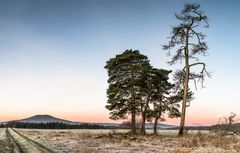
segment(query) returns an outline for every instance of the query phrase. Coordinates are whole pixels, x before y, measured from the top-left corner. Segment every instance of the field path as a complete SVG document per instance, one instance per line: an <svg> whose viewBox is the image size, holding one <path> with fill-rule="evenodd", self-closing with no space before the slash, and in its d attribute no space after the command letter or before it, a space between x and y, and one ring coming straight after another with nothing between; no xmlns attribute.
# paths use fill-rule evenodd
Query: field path
<svg viewBox="0 0 240 153"><path fill-rule="evenodd" d="M6 129L6 133L7 137L10 141L12 145L13 149L13 153L22 153L21 149L20 148L13 137L10 133L7 127Z"/></svg>
<svg viewBox="0 0 240 153"><path fill-rule="evenodd" d="M11 129L10 133L8 129L7 128L7 132L11 141L13 142L14 148L14 153L30 153L34 152L39 153L53 153L53 151L52 151L41 144L31 139L14 129Z"/></svg>

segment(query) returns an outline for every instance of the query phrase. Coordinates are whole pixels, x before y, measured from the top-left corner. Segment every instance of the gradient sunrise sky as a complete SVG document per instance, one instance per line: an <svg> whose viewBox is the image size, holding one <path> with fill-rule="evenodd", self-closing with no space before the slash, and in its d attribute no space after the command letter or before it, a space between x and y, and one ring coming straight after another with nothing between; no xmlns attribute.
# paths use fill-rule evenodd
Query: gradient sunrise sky
<svg viewBox="0 0 240 153"><path fill-rule="evenodd" d="M178 66L170 66L165 63L169 59L161 48L161 44L165 43L170 33L170 28L178 23L174 16L175 12L180 12L185 2L199 2L202 8L209 17L210 28L203 30L207 36L206 40L209 46L209 56L202 58L207 64L209 71L213 72L211 79L206 80L205 84L206 88L195 91L195 98L191 103L191 107L187 109L187 124L217 124L218 118L233 112L240 114L240 98L239 94L240 88L240 53L239 49L240 23L240 1L236 0L205 0L193 1L171 0L20 0L0 0L0 121L5 121L23 118L38 114L49 114L57 117L75 121L102 122L115 122L107 118L109 112L105 108L106 103L107 73L103 67L108 59L127 49L137 49L150 58L152 66L175 70ZM168 120L167 123L178 124L178 120Z"/></svg>

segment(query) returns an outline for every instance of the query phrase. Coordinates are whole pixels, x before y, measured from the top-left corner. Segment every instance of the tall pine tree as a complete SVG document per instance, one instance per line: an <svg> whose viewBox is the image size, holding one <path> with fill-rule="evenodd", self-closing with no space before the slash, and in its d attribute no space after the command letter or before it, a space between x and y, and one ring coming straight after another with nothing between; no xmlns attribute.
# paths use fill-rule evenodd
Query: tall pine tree
<svg viewBox="0 0 240 153"><path fill-rule="evenodd" d="M131 129L132 133L136 134L136 115L139 111L141 97L140 97L140 90L139 83L144 72L143 70L148 68L150 65L147 56L143 55L137 50L126 50L126 51L107 61L105 68L107 69L109 78L108 80L109 86L107 90L108 101L106 107L110 112L110 118L115 120L122 119L126 119L128 116L128 114L131 114Z"/></svg>
<svg viewBox="0 0 240 153"><path fill-rule="evenodd" d="M183 101L182 106L181 119L179 131L179 135L183 135L183 132L185 124L185 119L186 109L188 100L189 80L193 80L195 84L197 80L203 81L205 76L210 74L206 70L206 64L199 61L198 55L207 55L207 45L204 40L205 36L200 30L200 26L204 24L204 27L208 27L208 18L200 8L200 4L190 4L186 3L183 9L180 14L175 14L176 18L182 22L180 24L172 28L170 40L167 45L163 45L163 49L169 50L174 48L175 53L172 58L169 62L170 65L174 64L179 61L184 61L184 66L181 70L176 73L176 77L177 77L179 81L178 85L182 87L184 92L183 95ZM200 66L200 72L196 73L192 72L193 67L197 67L195 66Z"/></svg>

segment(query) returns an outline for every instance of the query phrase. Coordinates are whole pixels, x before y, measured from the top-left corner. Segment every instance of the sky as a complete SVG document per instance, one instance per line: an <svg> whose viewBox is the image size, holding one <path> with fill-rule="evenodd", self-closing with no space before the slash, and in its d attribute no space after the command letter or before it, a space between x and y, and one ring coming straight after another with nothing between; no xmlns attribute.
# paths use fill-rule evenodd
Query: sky
<svg viewBox="0 0 240 153"><path fill-rule="evenodd" d="M159 68L176 70L183 65L169 66L166 62L170 59L166 55L166 51L162 50L161 45L167 42L171 27L179 23L173 14L180 12L185 2L198 2L209 18L210 28L201 30L206 34L206 38L209 48L209 55L200 59L207 63L207 69L212 73L212 77L204 82L205 88L192 89L195 93L195 97L187 111L186 123L190 125L195 124L209 125L217 123L219 117L226 116L232 112L240 114L240 97L238 93L240 89L240 61L239 40L240 14L240 1L234 0L229 1L209 0L188 1L176 0L72 0L0 0L0 121L6 121L24 118L39 114L49 114L57 117L75 121L92 122L116 122L109 119L109 112L105 107L107 99L106 92L108 86L107 81L107 73L104 67L107 60L127 49L138 49L143 54L148 56L152 65ZM179 120L175 119L168 119L166 123L173 124L178 124Z"/></svg>

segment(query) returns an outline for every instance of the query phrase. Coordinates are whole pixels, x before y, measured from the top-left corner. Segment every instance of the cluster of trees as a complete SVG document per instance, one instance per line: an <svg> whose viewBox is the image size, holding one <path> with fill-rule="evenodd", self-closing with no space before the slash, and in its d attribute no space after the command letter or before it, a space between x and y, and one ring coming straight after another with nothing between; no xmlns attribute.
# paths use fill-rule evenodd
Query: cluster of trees
<svg viewBox="0 0 240 153"><path fill-rule="evenodd" d="M180 61L180 62L184 61L184 66L173 75L175 83L174 85L169 82L169 75L171 71L155 68L151 66L147 57L136 50L128 50L107 61L105 68L107 69L109 78L108 80L109 86L107 92L108 99L106 107L110 112L110 118L115 120L120 119L125 119L129 116L131 116L131 129L133 133L136 133L136 116L140 115L142 120L141 133L145 134L145 124L146 120L154 119L154 130L156 134L156 127L159 120L163 120L163 114L168 113L169 117L176 117L181 116L180 128L179 129L179 135L182 135L184 130L185 122L186 107L188 107L193 94L189 88L189 83L192 79L196 86L197 81L203 81L205 77L210 75L206 70L206 63L200 62L199 55L206 55L208 47L205 41L204 42L205 35L199 31L202 24L205 24L204 27L208 27L208 18L200 8L200 4L185 4L183 9L180 14L175 14L176 18L180 21L179 25L172 27L170 39L168 43L162 46L164 50L169 50L169 55L171 55L171 50L175 51L171 59L168 63L172 65ZM181 109L181 114L179 110L179 102L182 102ZM193 72L195 66L196 70L200 70L200 73ZM175 87L175 93L172 92Z"/></svg>
<svg viewBox="0 0 240 153"><path fill-rule="evenodd" d="M116 57L110 59L107 63L105 67L107 69L109 78L108 80L109 86L107 92L108 99L106 107L110 112L110 118L116 120L121 119L125 119L131 116L131 129L133 133L136 133L136 117L141 117L141 134L145 134L145 125L146 121L154 120L154 133L156 134L157 130L157 126L159 121L164 119L164 114L168 114L168 117L180 117L179 107L179 103L182 99L183 95L183 91L177 92L178 93L173 92L175 85L169 82L169 75L172 71L161 69L155 68L150 65L148 58L137 50L125 50L122 54L116 55ZM192 95L191 91L188 93Z"/></svg>
<svg viewBox="0 0 240 153"><path fill-rule="evenodd" d="M84 123L80 124L69 124L60 122L56 122L40 123L35 123L19 122L10 122L4 126L7 126L5 127L18 128L23 128L40 129L104 129L104 126L97 124Z"/></svg>

